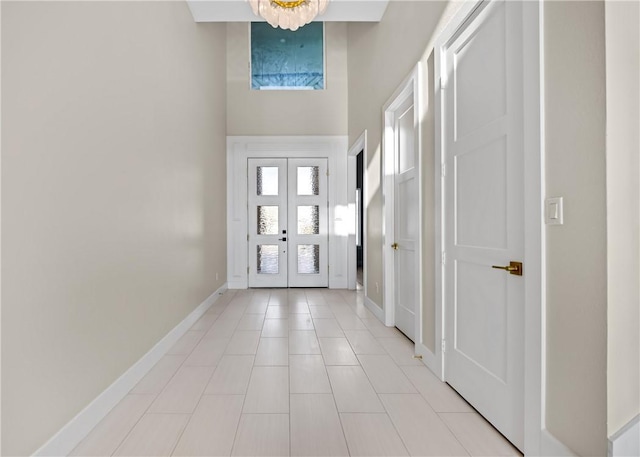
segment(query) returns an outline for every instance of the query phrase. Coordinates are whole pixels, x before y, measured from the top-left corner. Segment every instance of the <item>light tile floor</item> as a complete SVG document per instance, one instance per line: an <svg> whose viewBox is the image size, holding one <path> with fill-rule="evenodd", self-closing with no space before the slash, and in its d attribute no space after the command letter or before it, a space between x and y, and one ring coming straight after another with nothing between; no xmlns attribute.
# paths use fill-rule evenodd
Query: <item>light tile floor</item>
<svg viewBox="0 0 640 457"><path fill-rule="evenodd" d="M431 456L519 456L519 452L447 385L441 382L420 362L413 358L413 344L395 329L385 327L363 305L362 292L315 289L227 291L109 414L73 451L72 455L95 456L111 455L180 456L347 456L394 455Z"/></svg>

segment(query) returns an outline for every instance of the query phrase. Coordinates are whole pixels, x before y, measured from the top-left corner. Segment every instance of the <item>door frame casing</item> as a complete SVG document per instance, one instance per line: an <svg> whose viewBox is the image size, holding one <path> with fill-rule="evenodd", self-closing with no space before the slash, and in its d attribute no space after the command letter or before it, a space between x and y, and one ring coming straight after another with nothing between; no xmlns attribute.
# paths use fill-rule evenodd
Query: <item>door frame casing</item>
<svg viewBox="0 0 640 457"><path fill-rule="evenodd" d="M248 231L247 218L248 193L247 168L249 158L327 158L329 167L328 186L329 207L328 212L329 234L329 288L347 288L347 239L350 232L347 202L347 150L348 138L344 136L227 136L227 280L229 289L248 289L248 246L247 239Z"/></svg>
<svg viewBox="0 0 640 457"><path fill-rule="evenodd" d="M395 326L395 264L391 244L395 242L395 160L398 153L397 148L395 122L395 117L401 106L409 99L413 99L414 113L414 146L415 150L418 193L418 235L415 248L417 269L415 276L415 296L417 301L415 311L415 340L422 341L422 223L423 200L422 195L422 164L421 125L420 120L421 66L417 64L384 105L382 110L383 116L382 168L383 180L382 192L383 198L383 276L384 296L383 303L385 326Z"/></svg>
<svg viewBox="0 0 640 457"><path fill-rule="evenodd" d="M545 228L543 216L544 198L544 95L543 14L543 1L524 1L522 7L523 35L523 66L524 114L523 118L524 162L524 261L525 267L524 334L524 445L525 455L541 455L545 447L544 403L545 355L545 267ZM436 252L444 257L445 215L443 136L443 108L442 85L446 80L443 58L445 47L450 40L473 14L477 7L487 0L481 0L466 3L461 7L438 37L434 45L435 65L435 130ZM436 272L436 341L443 341L445 320L444 263L438 257ZM444 367L447 355L437 343L437 356L440 361L437 366L436 374L444 381Z"/></svg>
<svg viewBox="0 0 640 457"><path fill-rule="evenodd" d="M364 215L363 220L363 288L366 294L367 288L367 271L366 267L367 255L367 245L365 241L367 228L367 197L367 131L366 128L349 149L347 161L348 187L348 196L349 214L353 214L353 227L352 232L349 236L348 247L348 289L352 290L356 290L357 272L357 249L355 243L356 236L355 233L357 227L356 220L359 216L356 212L355 194L357 182L357 157L361 152L363 155L363 186L361 198L362 211Z"/></svg>

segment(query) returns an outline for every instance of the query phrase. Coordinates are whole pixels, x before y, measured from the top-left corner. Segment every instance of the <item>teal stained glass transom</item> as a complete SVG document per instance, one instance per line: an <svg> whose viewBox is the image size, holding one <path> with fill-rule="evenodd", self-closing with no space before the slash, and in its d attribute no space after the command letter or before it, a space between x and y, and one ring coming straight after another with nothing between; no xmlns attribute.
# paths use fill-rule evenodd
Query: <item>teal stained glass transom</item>
<svg viewBox="0 0 640 457"><path fill-rule="evenodd" d="M290 90L321 90L325 88L324 65L324 27L322 22L315 22L305 25L294 32L272 27L267 22L253 22L251 26L251 88L255 90L267 90L271 89Z"/></svg>

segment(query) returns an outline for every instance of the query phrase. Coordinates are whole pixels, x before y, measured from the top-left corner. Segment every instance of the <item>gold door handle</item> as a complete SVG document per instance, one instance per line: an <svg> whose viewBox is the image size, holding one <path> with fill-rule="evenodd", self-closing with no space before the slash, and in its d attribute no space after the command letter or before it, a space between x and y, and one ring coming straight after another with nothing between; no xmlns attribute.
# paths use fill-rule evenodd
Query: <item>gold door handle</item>
<svg viewBox="0 0 640 457"><path fill-rule="evenodd" d="M393 242L395 243L391 244L392 249L397 250L399 249L399 247L398 243Z"/></svg>
<svg viewBox="0 0 640 457"><path fill-rule="evenodd" d="M520 262L511 261L509 266L497 266L495 265L491 268L504 270L506 271L513 275L522 276L523 274L523 264Z"/></svg>

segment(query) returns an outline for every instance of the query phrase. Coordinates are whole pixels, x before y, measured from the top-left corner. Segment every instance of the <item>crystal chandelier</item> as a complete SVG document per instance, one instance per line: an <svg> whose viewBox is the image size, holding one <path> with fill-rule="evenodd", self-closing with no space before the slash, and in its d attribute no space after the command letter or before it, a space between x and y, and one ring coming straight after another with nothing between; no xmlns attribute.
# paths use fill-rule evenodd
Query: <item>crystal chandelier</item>
<svg viewBox="0 0 640 457"><path fill-rule="evenodd" d="M329 0L295 0L291 1L277 0L248 0L255 14L262 17L274 28L278 27L295 31L300 27L312 22L317 15L325 12Z"/></svg>

